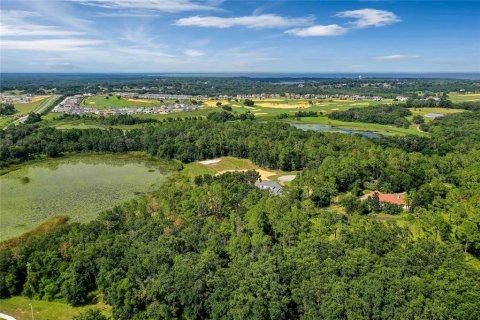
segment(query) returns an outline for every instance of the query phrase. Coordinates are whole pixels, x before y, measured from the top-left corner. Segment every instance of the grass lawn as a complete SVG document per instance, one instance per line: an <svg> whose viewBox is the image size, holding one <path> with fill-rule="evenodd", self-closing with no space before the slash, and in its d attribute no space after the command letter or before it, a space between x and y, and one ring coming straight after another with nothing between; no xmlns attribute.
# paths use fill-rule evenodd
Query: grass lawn
<svg viewBox="0 0 480 320"><path fill-rule="evenodd" d="M98 308L107 316L111 316L111 307L101 302L94 305L90 305L79 307L73 307L65 303L34 300L24 297L18 296L0 300L0 312L12 316L18 320L31 319L31 311L30 304L32 305L34 313L34 319L39 320L71 320L73 317L81 312L93 307Z"/></svg>
<svg viewBox="0 0 480 320"><path fill-rule="evenodd" d="M426 136L429 134L424 132L419 131L416 125L411 125L408 129L402 128L398 128L392 125L385 125L372 123L356 122L348 122L330 119L326 117L307 117L295 122L297 123L329 125L344 129L350 130L361 131L368 131L377 133L381 135L391 136L396 135L405 135L410 134Z"/></svg>
<svg viewBox="0 0 480 320"><path fill-rule="evenodd" d="M136 99L124 97L120 98L120 99L115 96L110 96L106 99L107 96L103 95L98 95L96 96L88 97L82 100L80 104L81 106L90 107L94 107L98 109L120 108L127 107L141 107L158 106L168 104L173 104L175 100L164 100L162 103L160 100L148 99Z"/></svg>
<svg viewBox="0 0 480 320"><path fill-rule="evenodd" d="M296 170L292 172L288 172L280 170L273 170L262 168L254 164L251 160L232 157L221 157L219 162L208 164L203 164L199 161L194 162L184 165L183 173L191 178L199 175L208 174L213 175L229 171L236 171L255 170L259 172L264 180L265 179L277 181L279 176L297 174Z"/></svg>
<svg viewBox="0 0 480 320"><path fill-rule="evenodd" d="M434 119L426 117L424 117L425 115L431 113L438 113L447 115L457 113L464 112L467 110L459 109L438 108L410 108L408 109L412 112L412 116L406 117L409 121L411 121L414 115L419 115L423 116L426 122L429 122L434 120Z"/></svg>
<svg viewBox="0 0 480 320"><path fill-rule="evenodd" d="M308 100L302 99L268 99L262 100L254 99L255 105L251 107L249 106L245 106L242 101L237 102L233 100L229 102L225 101L220 101L223 105L228 104L237 112L242 113L249 111L253 113L256 117L263 118L272 118L280 114L286 113L293 116L297 111L313 111L320 112L323 114L328 114L337 110L346 110L352 108L360 108L368 106L373 106L381 104L387 104L393 102L390 100L386 100L381 102L370 100L363 101L341 100L323 99L325 100L312 100L313 104L309 105ZM209 100L203 104L205 105L214 107L217 101L213 100Z"/></svg>
<svg viewBox="0 0 480 320"><path fill-rule="evenodd" d="M450 100L455 103L462 102L471 102L480 101L480 93L468 93L464 94L454 93L453 92L448 95Z"/></svg>

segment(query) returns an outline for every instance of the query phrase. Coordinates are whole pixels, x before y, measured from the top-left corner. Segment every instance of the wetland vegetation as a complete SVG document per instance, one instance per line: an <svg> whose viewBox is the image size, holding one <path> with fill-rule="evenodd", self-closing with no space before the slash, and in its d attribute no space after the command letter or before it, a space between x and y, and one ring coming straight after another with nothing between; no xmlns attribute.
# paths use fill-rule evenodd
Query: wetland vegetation
<svg viewBox="0 0 480 320"><path fill-rule="evenodd" d="M74 222L86 222L95 218L99 213L140 195L156 190L169 175L169 169L167 164L140 154L113 155L109 154L92 154L94 155L71 156L63 158L46 160L20 166L1 175L0 180L0 210L2 214L0 225L1 241L12 238L33 229L42 223L57 215L68 216Z"/></svg>

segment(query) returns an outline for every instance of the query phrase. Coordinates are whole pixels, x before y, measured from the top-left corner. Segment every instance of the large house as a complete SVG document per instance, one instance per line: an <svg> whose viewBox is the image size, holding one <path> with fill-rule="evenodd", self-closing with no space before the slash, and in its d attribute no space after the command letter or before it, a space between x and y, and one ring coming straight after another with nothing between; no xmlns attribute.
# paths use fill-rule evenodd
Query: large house
<svg viewBox="0 0 480 320"><path fill-rule="evenodd" d="M406 195L405 192L401 193L395 193L391 194L383 193L376 191L374 191L369 194L362 196L361 199L368 199L368 197L373 197L375 193L377 193L379 198L380 203L389 203L401 206L405 209L407 209Z"/></svg>
<svg viewBox="0 0 480 320"><path fill-rule="evenodd" d="M258 182L255 184L258 188L263 189L268 189L272 195L281 195L283 194L282 190L282 186L277 182L273 181L265 180L264 181Z"/></svg>

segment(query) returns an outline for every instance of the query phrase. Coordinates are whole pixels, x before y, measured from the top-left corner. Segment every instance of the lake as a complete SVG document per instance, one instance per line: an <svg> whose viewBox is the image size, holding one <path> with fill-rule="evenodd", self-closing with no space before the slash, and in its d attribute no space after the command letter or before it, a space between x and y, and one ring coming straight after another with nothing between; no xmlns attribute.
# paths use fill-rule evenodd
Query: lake
<svg viewBox="0 0 480 320"><path fill-rule="evenodd" d="M170 175L169 166L165 163L141 154L113 154L97 155L80 155L63 158L47 160L22 166L17 169L0 176L0 240L10 239L33 229L42 223L57 215L69 216L71 221L82 222L94 219L99 213L140 195L156 190L166 179Z"/></svg>
<svg viewBox="0 0 480 320"><path fill-rule="evenodd" d="M290 125L302 130L310 130L324 132L337 132L347 134L356 134L365 136L371 138L376 138L381 137L381 135L373 132L368 131L364 131L350 130L337 127L329 125L317 124L306 124L290 123Z"/></svg>

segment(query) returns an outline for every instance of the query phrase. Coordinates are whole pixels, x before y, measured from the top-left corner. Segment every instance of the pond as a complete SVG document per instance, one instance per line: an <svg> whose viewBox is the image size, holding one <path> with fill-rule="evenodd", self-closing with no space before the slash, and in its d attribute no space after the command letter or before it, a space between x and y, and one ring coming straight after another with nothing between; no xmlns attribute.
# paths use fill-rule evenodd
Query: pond
<svg viewBox="0 0 480 320"><path fill-rule="evenodd" d="M99 213L122 203L139 195L156 190L166 179L170 173L169 166L165 163L140 154L107 154L105 155L81 155L49 160L22 166L17 169L0 176L0 240L5 240L22 234L33 229L54 216L63 215L71 217L70 221L83 222L94 219Z"/></svg>
<svg viewBox="0 0 480 320"><path fill-rule="evenodd" d="M310 130L324 132L337 132L347 134L356 134L365 136L371 138L377 138L381 137L381 135L373 132L368 131L364 131L350 130L337 127L329 125L317 124L306 124L290 123L290 125L302 130Z"/></svg>

